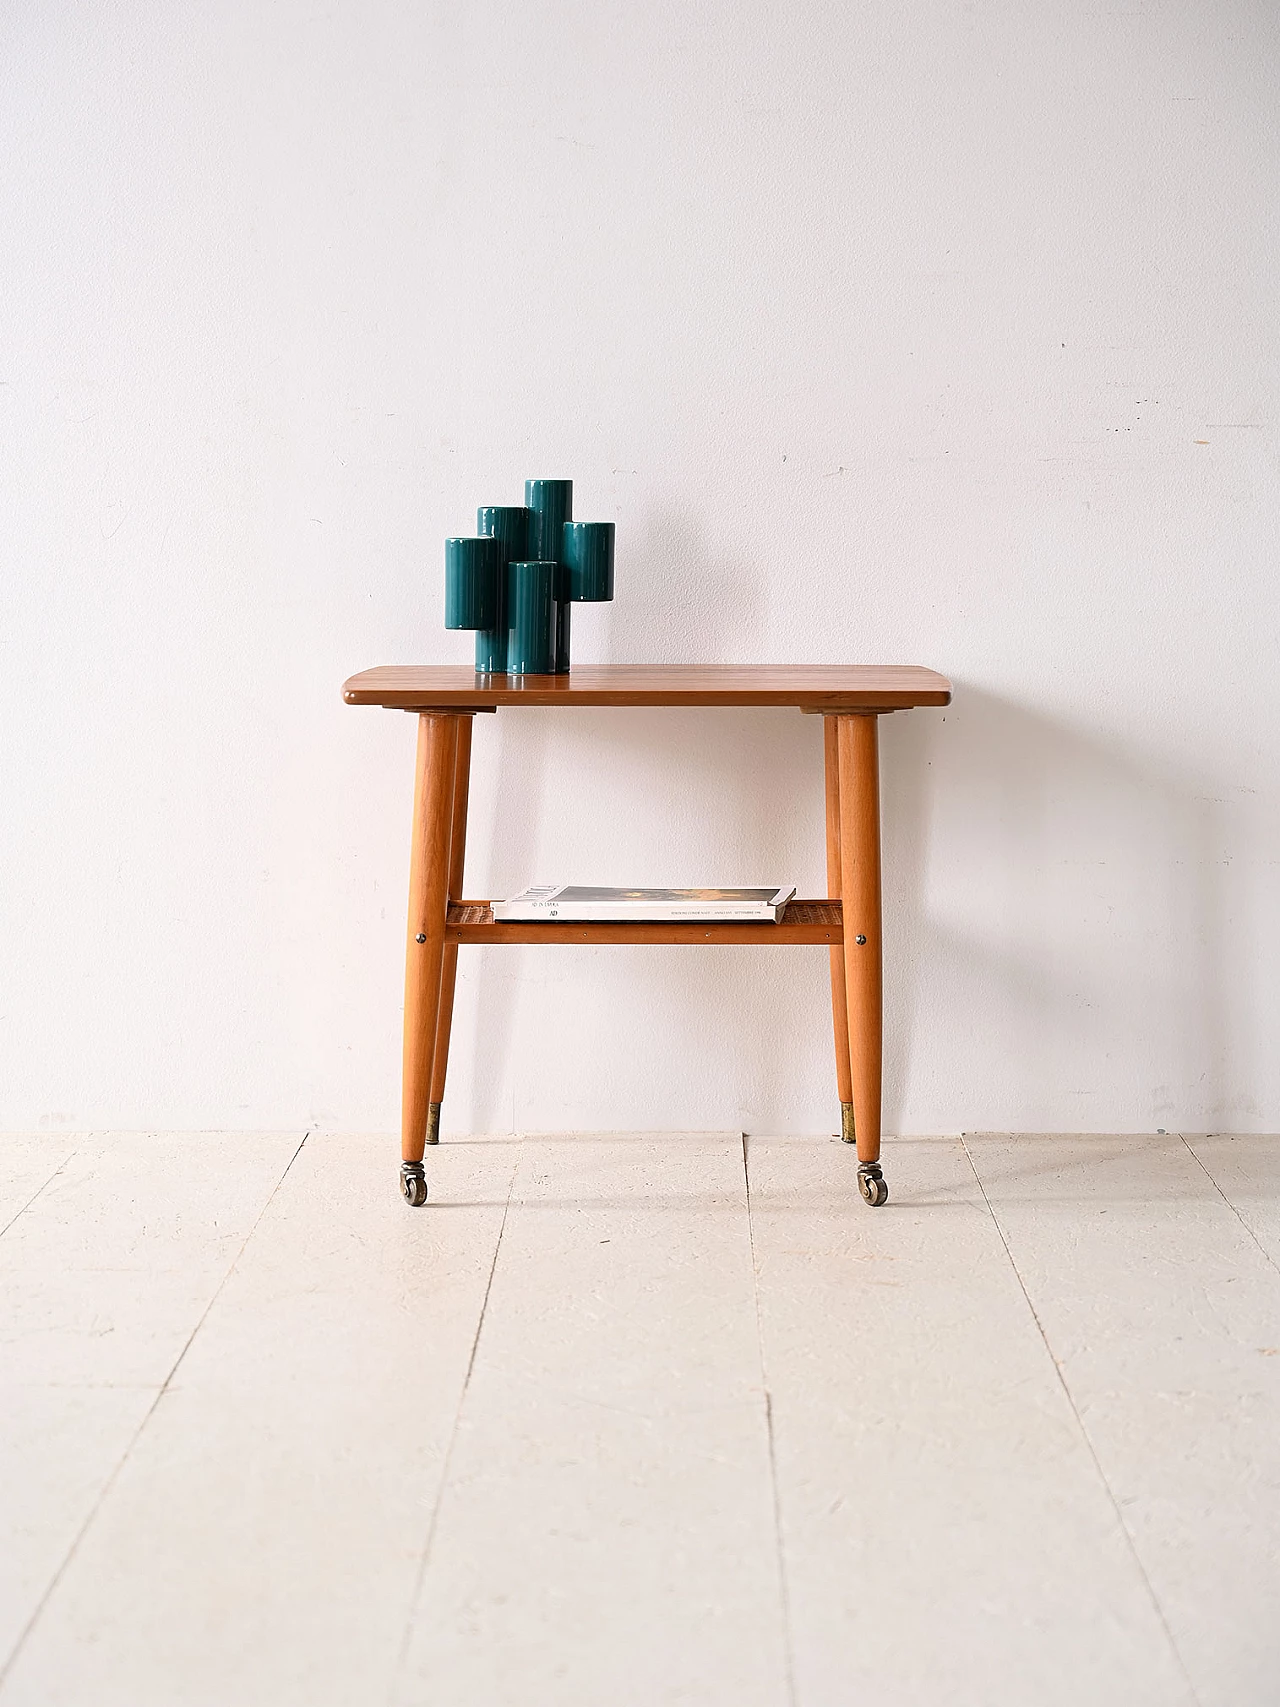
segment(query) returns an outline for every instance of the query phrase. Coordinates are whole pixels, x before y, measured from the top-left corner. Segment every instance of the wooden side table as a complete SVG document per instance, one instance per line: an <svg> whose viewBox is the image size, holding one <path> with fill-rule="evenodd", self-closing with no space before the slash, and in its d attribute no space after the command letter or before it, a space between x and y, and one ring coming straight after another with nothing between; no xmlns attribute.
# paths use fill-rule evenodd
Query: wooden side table
<svg viewBox="0 0 1280 1707"><path fill-rule="evenodd" d="M950 683L921 667L581 666L562 676L486 676L462 667L378 667L353 676L343 685L346 702L415 712L419 719L412 839L405 997L401 1189L411 1206L425 1203L424 1147L438 1141L440 1107L444 1092L459 944L501 943L825 944L829 947L837 1080L844 1140L856 1144L860 1193L874 1207L888 1199L881 1168L882 965L878 753L878 717L898 709L949 704ZM473 715L509 707L784 707L822 716L824 730L828 898L792 901L777 924L495 922L489 902L461 899Z"/></svg>

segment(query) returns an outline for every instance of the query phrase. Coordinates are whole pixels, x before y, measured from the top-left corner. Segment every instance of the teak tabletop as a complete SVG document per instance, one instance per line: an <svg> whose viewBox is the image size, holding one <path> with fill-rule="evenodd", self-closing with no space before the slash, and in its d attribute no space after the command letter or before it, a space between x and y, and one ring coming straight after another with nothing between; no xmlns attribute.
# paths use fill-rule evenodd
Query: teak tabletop
<svg viewBox="0 0 1280 1707"><path fill-rule="evenodd" d="M576 667L566 675L530 676L485 676L463 666L383 666L352 676L343 686L346 703L409 710L441 709L478 710L507 706L755 706L794 707L813 712L887 711L918 706L945 706L950 701L950 683L938 673L916 666L677 666L611 665Z"/></svg>
<svg viewBox="0 0 1280 1707"><path fill-rule="evenodd" d="M424 1147L437 1141L446 1074L459 946L511 943L828 946L837 1085L841 1106L841 1137L857 1147L859 1189L869 1205L882 1205L889 1194L880 1165L882 992L878 723L882 713L950 703L950 683L932 670L914 666L615 666L581 667L557 676L482 675L461 666L386 666L361 672L343 684L345 701L419 713L406 960L401 1190L413 1207L425 1203ZM790 902L776 925L715 922L495 922L490 901L461 898L474 714L509 707L787 707L823 716L828 897Z"/></svg>

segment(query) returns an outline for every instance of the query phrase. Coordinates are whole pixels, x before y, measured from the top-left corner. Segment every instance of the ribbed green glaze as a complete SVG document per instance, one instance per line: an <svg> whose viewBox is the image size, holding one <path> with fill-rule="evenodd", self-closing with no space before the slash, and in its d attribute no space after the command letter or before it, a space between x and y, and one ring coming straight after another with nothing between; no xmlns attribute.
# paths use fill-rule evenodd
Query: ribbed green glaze
<svg viewBox="0 0 1280 1707"><path fill-rule="evenodd" d="M581 602L607 602L613 599L615 523L570 521L563 526L561 558L566 570L568 599Z"/></svg>
<svg viewBox="0 0 1280 1707"><path fill-rule="evenodd" d="M486 629L494 626L498 600L497 582L498 556L497 542L491 538L450 537L445 540L445 628L451 630Z"/></svg>
<svg viewBox="0 0 1280 1707"><path fill-rule="evenodd" d="M524 506L481 506L477 513L478 534L494 538L498 546L497 605L492 626L478 632L476 637L475 668L480 673L504 673L507 669L509 633L508 600L508 567L511 561L528 559L530 555L528 541L531 511Z"/></svg>
<svg viewBox="0 0 1280 1707"><path fill-rule="evenodd" d="M536 479L525 482L525 504L530 514L527 552L531 560L560 562L563 524L572 518L572 481Z"/></svg>
<svg viewBox="0 0 1280 1707"><path fill-rule="evenodd" d="M572 480L526 480L525 501L532 514L529 538L529 555L537 560L562 562L563 525L572 518ZM557 579L555 641L553 673L567 673L570 666L570 625L565 577L562 573Z"/></svg>
<svg viewBox="0 0 1280 1707"><path fill-rule="evenodd" d="M522 561L510 563L508 589L510 627L508 643L507 669L510 674L553 674L556 606L554 596L559 567L555 561Z"/></svg>
<svg viewBox="0 0 1280 1707"><path fill-rule="evenodd" d="M508 640L509 632L506 627L495 629L477 630L475 642L475 657L474 668L478 674L502 674L507 672Z"/></svg>

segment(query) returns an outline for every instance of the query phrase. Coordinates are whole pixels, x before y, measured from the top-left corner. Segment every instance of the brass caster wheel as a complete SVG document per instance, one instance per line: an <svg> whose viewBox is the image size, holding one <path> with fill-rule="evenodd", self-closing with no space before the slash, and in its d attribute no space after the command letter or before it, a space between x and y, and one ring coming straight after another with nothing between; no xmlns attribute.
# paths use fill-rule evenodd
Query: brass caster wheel
<svg viewBox="0 0 1280 1707"><path fill-rule="evenodd" d="M861 1194L868 1205L874 1207L882 1206L887 1200L889 1193L887 1184L884 1180L879 1163L864 1163L859 1165L858 1176L858 1183Z"/></svg>
<svg viewBox="0 0 1280 1707"><path fill-rule="evenodd" d="M400 1171L400 1189L407 1203L412 1207L422 1206L427 1201L428 1193L422 1162L403 1162Z"/></svg>

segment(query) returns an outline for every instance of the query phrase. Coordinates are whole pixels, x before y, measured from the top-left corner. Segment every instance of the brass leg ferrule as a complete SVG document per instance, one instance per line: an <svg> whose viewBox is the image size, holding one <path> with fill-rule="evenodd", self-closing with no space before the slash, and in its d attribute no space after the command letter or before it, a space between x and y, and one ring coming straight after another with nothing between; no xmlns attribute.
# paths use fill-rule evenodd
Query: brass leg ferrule
<svg viewBox="0 0 1280 1707"><path fill-rule="evenodd" d="M425 1141L427 1145L434 1145L439 1143L439 1134L441 1103L429 1103L427 1129Z"/></svg>
<svg viewBox="0 0 1280 1707"><path fill-rule="evenodd" d="M852 1103L841 1103L841 1131L840 1136L845 1143L854 1144L856 1140L855 1134L854 1107Z"/></svg>

